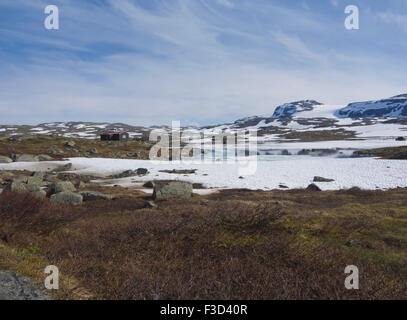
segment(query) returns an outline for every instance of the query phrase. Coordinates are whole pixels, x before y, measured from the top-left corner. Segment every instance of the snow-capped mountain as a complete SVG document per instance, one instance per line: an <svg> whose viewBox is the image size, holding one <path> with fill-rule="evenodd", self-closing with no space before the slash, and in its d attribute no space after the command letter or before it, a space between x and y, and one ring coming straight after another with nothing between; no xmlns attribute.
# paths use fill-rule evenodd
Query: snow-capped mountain
<svg viewBox="0 0 407 320"><path fill-rule="evenodd" d="M232 123L209 127L213 132L226 131L235 131L243 129L256 130L263 141L307 141L330 140L354 140L355 145L359 143L361 138L386 139L390 142L399 137L407 137L407 94L394 97L377 101L361 103L352 103L348 105L326 105L314 100L306 100L289 103L277 107L272 116L258 116L242 118ZM386 112L383 111L383 105L386 106Z"/></svg>
<svg viewBox="0 0 407 320"><path fill-rule="evenodd" d="M289 141L316 139L350 139L364 137L387 137L391 138L407 136L407 94L402 94L394 97L377 101L360 102L347 105L325 105L314 100L304 100L285 104L276 108L273 115L259 116L252 116L240 119L230 123L194 128L206 133L243 130L255 130L263 139L291 140ZM63 136L69 138L79 138L98 139L100 132L112 130L123 130L128 132L132 138L144 139L149 136L150 131L157 128L170 130L170 128L163 126L142 127L120 123L70 122L55 122L53 123L43 123L36 126L0 125L0 137L25 134L34 135L42 134Z"/></svg>
<svg viewBox="0 0 407 320"><path fill-rule="evenodd" d="M285 104L281 106L277 107L272 117L273 118L289 118L293 116L295 114L307 111L312 111L314 107L315 106L322 105L322 104L314 100L301 100L303 101L299 101Z"/></svg>
<svg viewBox="0 0 407 320"><path fill-rule="evenodd" d="M386 118L384 117L399 118L407 118L407 94L403 94L389 98L376 101L359 102L350 104L346 107L337 111L335 114L338 118L374 118L379 117Z"/></svg>

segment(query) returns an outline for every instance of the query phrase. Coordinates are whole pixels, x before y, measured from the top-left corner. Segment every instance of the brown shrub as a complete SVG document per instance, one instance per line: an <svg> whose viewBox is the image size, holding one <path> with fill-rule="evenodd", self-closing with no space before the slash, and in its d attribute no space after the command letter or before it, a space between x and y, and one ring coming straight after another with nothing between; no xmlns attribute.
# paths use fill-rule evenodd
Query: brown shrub
<svg viewBox="0 0 407 320"><path fill-rule="evenodd" d="M300 193L274 193L236 192L228 191L223 199L222 194L210 196L209 204L201 205L200 200L161 202L158 208L143 209L145 199L137 198L90 202L78 207L55 207L46 200L34 199L28 195L5 193L0 196L0 233L8 237L10 245L22 247L35 245L40 248L48 260L59 267L60 271L74 277L99 298L112 299L370 299L407 298L406 287L395 273L387 274L380 263L354 253L332 241L317 236L325 237L338 224L341 228L338 237L344 242L349 233L364 226L357 218L349 227L348 220L329 220L321 224L324 232L307 234L306 224L322 216L315 213L316 204L310 201L315 195ZM360 268L362 291L349 291L344 288L344 267L353 264ZM312 211L299 211L297 201L309 201L305 208L313 206ZM322 204L334 194L321 192ZM295 216L301 223L293 222ZM275 198L284 199L276 202Z"/></svg>

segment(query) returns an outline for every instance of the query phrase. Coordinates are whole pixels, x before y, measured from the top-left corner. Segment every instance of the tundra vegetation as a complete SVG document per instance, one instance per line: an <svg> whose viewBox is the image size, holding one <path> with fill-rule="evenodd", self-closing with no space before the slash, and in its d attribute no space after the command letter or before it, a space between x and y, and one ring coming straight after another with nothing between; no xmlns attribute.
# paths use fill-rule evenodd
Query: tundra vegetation
<svg viewBox="0 0 407 320"><path fill-rule="evenodd" d="M115 158L142 159L148 159L149 155L149 151L154 142L130 140L131 141L103 141L90 139L74 138L68 138L55 135L21 135L12 137L4 137L0 138L0 156L12 158L12 156L24 155L41 156L41 159L35 159L35 161L41 160L45 161L54 160L59 160L70 157Z"/></svg>
<svg viewBox="0 0 407 320"><path fill-rule="evenodd" d="M56 299L407 299L407 188L384 191L365 191L355 188L350 190L321 192L309 190L270 191L226 190L212 195L200 196L195 194L188 199L155 200L153 206L151 196L136 190L92 186L92 192L114 193L113 200L86 201L80 206L56 206L47 198L34 197L31 193L5 191L0 196L0 268L9 268L44 282L44 268L50 264L58 266L61 275L60 290L53 292ZM344 268L349 265L357 265L360 273L360 290L346 290Z"/></svg>

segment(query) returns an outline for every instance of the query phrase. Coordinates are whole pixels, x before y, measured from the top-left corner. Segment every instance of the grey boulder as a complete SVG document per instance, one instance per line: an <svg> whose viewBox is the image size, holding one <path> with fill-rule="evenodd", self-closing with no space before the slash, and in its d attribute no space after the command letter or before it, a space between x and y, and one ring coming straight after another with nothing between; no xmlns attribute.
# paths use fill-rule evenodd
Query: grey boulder
<svg viewBox="0 0 407 320"><path fill-rule="evenodd" d="M51 194L57 194L63 192L75 192L76 190L76 189L72 183L68 181L63 181L59 182L56 182L51 184L50 187Z"/></svg>
<svg viewBox="0 0 407 320"><path fill-rule="evenodd" d="M54 169L55 172L60 172L69 171L73 169L73 167L72 163L67 163L67 164L60 166Z"/></svg>
<svg viewBox="0 0 407 320"><path fill-rule="evenodd" d="M31 155L27 154L22 154L20 155L16 155L15 157L15 161L18 162L38 162L39 160L38 156Z"/></svg>
<svg viewBox="0 0 407 320"><path fill-rule="evenodd" d="M322 191L317 185L313 183L314 184L310 184L306 189L308 191L312 191L317 192Z"/></svg>
<svg viewBox="0 0 407 320"><path fill-rule="evenodd" d="M48 148L48 152L52 154L59 154L65 152L58 147L56 146L52 146Z"/></svg>
<svg viewBox="0 0 407 320"><path fill-rule="evenodd" d="M40 188L40 186L32 184L26 184L22 182L19 182L13 181L6 186L5 191L18 192L28 192L39 198L44 199L46 196L46 192Z"/></svg>
<svg viewBox="0 0 407 320"><path fill-rule="evenodd" d="M78 205L82 203L83 202L83 198L81 194L70 192L61 192L51 196L50 200L53 204L60 205L67 204Z"/></svg>
<svg viewBox="0 0 407 320"><path fill-rule="evenodd" d="M67 147L75 147L76 143L73 141L68 141L63 144Z"/></svg>
<svg viewBox="0 0 407 320"><path fill-rule="evenodd" d="M109 195L103 194L99 192L87 191L82 191L84 192L80 192L80 195L83 197L83 201L87 201L104 200L111 200L113 196Z"/></svg>
<svg viewBox="0 0 407 320"><path fill-rule="evenodd" d="M174 181L166 183L157 185L154 187L153 198L157 200L161 200L175 198L189 199L192 196L193 188L192 184L187 182Z"/></svg>
<svg viewBox="0 0 407 320"><path fill-rule="evenodd" d="M39 162L40 161L50 161L54 160L51 156L44 154L40 154L42 155L38 155Z"/></svg>
<svg viewBox="0 0 407 320"><path fill-rule="evenodd" d="M143 186L143 187L148 188L154 188L155 186L155 182L153 181L150 181L146 182Z"/></svg>
<svg viewBox="0 0 407 320"><path fill-rule="evenodd" d="M330 182L334 182L335 180L333 179L325 178L317 176L315 176L313 180L313 182L326 182L326 183Z"/></svg>
<svg viewBox="0 0 407 320"><path fill-rule="evenodd" d="M10 158L5 156L0 156L0 163L10 163L14 161Z"/></svg>

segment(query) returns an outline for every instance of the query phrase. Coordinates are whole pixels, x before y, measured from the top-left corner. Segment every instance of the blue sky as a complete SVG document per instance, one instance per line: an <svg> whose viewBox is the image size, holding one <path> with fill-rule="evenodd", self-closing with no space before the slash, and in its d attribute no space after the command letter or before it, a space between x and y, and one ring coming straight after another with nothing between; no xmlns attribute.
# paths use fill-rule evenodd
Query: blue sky
<svg viewBox="0 0 407 320"><path fill-rule="evenodd" d="M119 121L139 125L168 124L173 120L180 120L182 125L218 123L252 115L271 115L276 105L302 99L314 99L329 104L346 104L353 101L383 98L407 92L407 0L152 0L0 0L0 124L31 124L53 121ZM44 8L50 4L58 5L60 13L60 30L46 30L44 26ZM345 7L350 4L358 6L360 11L360 30L345 30Z"/></svg>

